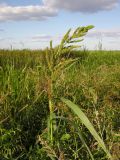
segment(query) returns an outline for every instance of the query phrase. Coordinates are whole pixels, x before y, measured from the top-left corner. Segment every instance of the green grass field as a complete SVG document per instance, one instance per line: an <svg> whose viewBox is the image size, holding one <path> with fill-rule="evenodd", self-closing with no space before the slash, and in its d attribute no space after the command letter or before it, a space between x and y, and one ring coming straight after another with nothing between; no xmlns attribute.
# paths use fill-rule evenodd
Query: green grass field
<svg viewBox="0 0 120 160"><path fill-rule="evenodd" d="M0 50L0 127L0 154L1 160L57 160L87 160L92 159L99 160L103 159L106 160L108 159L105 153L94 138L89 131L75 114L61 101L61 96L70 100L74 103L78 105L88 118L105 144L108 150L111 154L114 160L118 160L120 157L120 82L120 51L73 51L71 58L77 57L78 61L63 71L61 67L58 75L53 82L52 99L54 105L52 125L52 144L50 140L49 130L51 124L50 119L49 96L49 80L48 78L49 72L44 73L47 69L45 58L45 51L32 51L26 50L20 51L16 50L10 51ZM91 157L88 150L92 153ZM85 144L89 149L87 150Z"/></svg>

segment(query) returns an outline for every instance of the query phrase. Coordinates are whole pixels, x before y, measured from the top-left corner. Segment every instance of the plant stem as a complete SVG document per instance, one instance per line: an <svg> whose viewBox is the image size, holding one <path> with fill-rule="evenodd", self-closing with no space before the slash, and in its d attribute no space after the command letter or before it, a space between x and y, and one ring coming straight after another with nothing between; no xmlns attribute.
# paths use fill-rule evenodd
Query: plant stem
<svg viewBox="0 0 120 160"><path fill-rule="evenodd" d="M53 88L52 79L52 75L51 77L48 81L48 92L49 104L50 118L50 140L52 144L53 142L53 125L52 121L53 119L53 109L54 111L53 107L52 94Z"/></svg>

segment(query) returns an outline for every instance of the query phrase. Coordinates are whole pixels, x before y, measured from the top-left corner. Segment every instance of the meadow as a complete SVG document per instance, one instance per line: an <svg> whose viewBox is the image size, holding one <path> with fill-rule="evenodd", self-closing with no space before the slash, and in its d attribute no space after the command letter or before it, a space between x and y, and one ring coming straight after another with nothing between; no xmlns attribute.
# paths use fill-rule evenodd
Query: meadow
<svg viewBox="0 0 120 160"><path fill-rule="evenodd" d="M110 159L117 160L120 158L120 81L120 51L102 51L72 50L69 55L68 50L59 55L59 59L55 58L52 53L61 53L61 50L52 47L52 41L50 44L50 49L40 50L0 50L0 154L1 160L71 160L88 160L92 159L97 160L106 160Z"/></svg>

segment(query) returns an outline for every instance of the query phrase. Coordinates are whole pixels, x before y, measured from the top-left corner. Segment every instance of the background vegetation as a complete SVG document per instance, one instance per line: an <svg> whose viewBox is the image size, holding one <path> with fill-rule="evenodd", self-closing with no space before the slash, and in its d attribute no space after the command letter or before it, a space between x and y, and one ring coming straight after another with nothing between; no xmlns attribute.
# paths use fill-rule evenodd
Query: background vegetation
<svg viewBox="0 0 120 160"><path fill-rule="evenodd" d="M54 106L55 120L52 121L53 129L53 141L51 144L48 133L50 117L49 110L48 81L45 71L47 68L45 54L47 50L35 51L25 50L21 51L17 50L12 51L0 50L0 128L0 156L2 160L44 160L54 159L63 160L87 160L91 159L90 153L86 149L85 144L87 145L95 160L99 160L104 159L104 160L108 159L104 152L87 129L67 106L59 99L62 97L66 98L78 105L87 116L99 135L106 145L114 160L118 160L120 153L120 133L119 135L120 127L120 51L72 51L69 56L73 60L77 58L76 62L65 70L61 69L61 71L55 82L53 81L54 86L52 95L54 100ZM67 60L66 54L62 54L62 58ZM82 134L83 141L79 138ZM49 75L48 71L47 75Z"/></svg>

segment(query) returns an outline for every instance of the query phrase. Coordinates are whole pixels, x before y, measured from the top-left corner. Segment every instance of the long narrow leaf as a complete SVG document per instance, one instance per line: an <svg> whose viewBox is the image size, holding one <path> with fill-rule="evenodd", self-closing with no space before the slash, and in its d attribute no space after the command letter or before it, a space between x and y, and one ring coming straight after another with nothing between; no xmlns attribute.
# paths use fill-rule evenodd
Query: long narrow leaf
<svg viewBox="0 0 120 160"><path fill-rule="evenodd" d="M79 117L81 121L86 127L90 132L96 140L98 142L99 146L101 146L105 153L107 154L108 158L112 159L112 157L108 150L107 149L103 141L100 137L91 123L87 117L80 108L80 107L75 104L69 100L64 98L61 98L62 102L64 102L74 113L75 114Z"/></svg>

